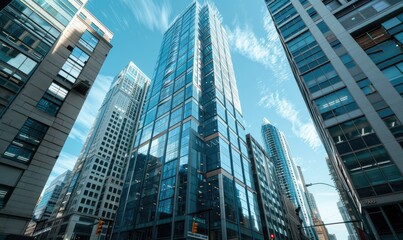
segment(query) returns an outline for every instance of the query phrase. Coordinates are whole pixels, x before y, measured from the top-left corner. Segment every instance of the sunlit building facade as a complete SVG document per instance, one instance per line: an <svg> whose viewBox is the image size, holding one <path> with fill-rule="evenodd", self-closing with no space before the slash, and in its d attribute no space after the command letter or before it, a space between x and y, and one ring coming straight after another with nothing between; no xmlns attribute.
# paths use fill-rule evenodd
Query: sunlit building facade
<svg viewBox="0 0 403 240"><path fill-rule="evenodd" d="M130 62L113 80L100 109L73 170L72 176L64 188L49 222L44 228L50 230L42 233L42 239L55 239L59 237L70 239L106 239L109 232L109 238L122 190L125 173L128 162L128 154L131 149L146 95L151 81L134 63ZM99 235L96 234L97 224L100 218L105 222Z"/></svg>
<svg viewBox="0 0 403 240"><path fill-rule="evenodd" d="M293 159L292 158L290 150L284 134L278 128L273 125L265 118L261 130L262 136L265 146L267 152L274 162L277 176L279 180L280 186L283 192L291 201L294 205L296 209L299 209L299 216L301 219L304 232L309 238L318 239L314 229L307 226L312 226L313 222L312 217L306 197L302 178Z"/></svg>
<svg viewBox="0 0 403 240"><path fill-rule="evenodd" d="M0 18L0 174L0 236L11 234L23 234L27 223L31 218L37 201L87 95L111 47L110 42L113 34L82 7L85 1L53 0L44 1L34 0L29 1L19 0L1 1Z"/></svg>
<svg viewBox="0 0 403 240"><path fill-rule="evenodd" d="M399 223L403 221L403 160L403 129L401 124L403 120L403 85L402 56L403 28L402 1L392 0L355 1L335 0L324 1L314 0L281 0L273 1L265 0L279 34L299 87L329 156L330 165L339 180L338 185L343 200L353 220L361 221L364 225L357 224L355 229L364 229L368 239L403 239L403 227Z"/></svg>
<svg viewBox="0 0 403 240"><path fill-rule="evenodd" d="M141 127L137 134L119 207L112 239L212 239L263 239L258 203L246 145L242 115L232 63L225 30L222 25L220 15L216 9L208 4L201 5L196 1L175 19L164 35L159 57L142 119Z"/></svg>
<svg viewBox="0 0 403 240"><path fill-rule="evenodd" d="M296 225L296 228L292 228L292 219L289 219L287 212L287 207L284 201L284 194L280 186L280 183L277 177L274 163L260 144L249 134L246 136L249 156L252 164L252 170L254 173L254 180L257 192L259 205L261 214L261 219L263 230L265 236L272 236L276 239L281 240L290 239L297 240L300 234ZM295 213L295 207L291 210Z"/></svg>

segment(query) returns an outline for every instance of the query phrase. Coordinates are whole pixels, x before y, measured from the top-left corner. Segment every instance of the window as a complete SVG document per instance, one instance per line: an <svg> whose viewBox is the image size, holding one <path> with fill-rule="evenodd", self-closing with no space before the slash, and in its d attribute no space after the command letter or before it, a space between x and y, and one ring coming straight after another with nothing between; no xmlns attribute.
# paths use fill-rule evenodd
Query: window
<svg viewBox="0 0 403 240"><path fill-rule="evenodd" d="M53 82L52 83L41 99L37 104L37 108L43 111L48 113L53 116L56 116L64 100L68 93L68 90L57 84Z"/></svg>
<svg viewBox="0 0 403 240"><path fill-rule="evenodd" d="M12 188L7 186L1 185L0 186L0 209L3 209L11 193L12 189Z"/></svg>
<svg viewBox="0 0 403 240"><path fill-rule="evenodd" d="M83 34L79 41L80 45L81 44L87 49L92 52L95 48L98 43L99 40L92 34L87 30L83 33Z"/></svg>
<svg viewBox="0 0 403 240"><path fill-rule="evenodd" d="M312 35L309 31L306 31L287 43L287 44L292 55L295 57L306 51L308 49L310 49L317 45L317 43Z"/></svg>
<svg viewBox="0 0 403 240"><path fill-rule="evenodd" d="M357 109L357 106L347 89L345 88L342 89L327 95L315 100L315 103L318 109L324 120L326 120L334 117L351 111Z"/></svg>
<svg viewBox="0 0 403 240"><path fill-rule="evenodd" d="M301 18L299 16L294 19L290 21L281 27L280 26L280 31L282 34L284 39L286 39L292 35L300 31L305 28L305 25Z"/></svg>
<svg viewBox="0 0 403 240"><path fill-rule="evenodd" d="M324 3L330 12L331 11L332 11L336 9L341 6L340 2L336 0L328 0L324 2Z"/></svg>
<svg viewBox="0 0 403 240"><path fill-rule="evenodd" d="M374 132L371 126L368 122L365 117L361 117L356 119L345 122L330 128L328 130L340 154L343 154L351 152L354 150L359 150L371 146L379 144L380 142L378 138Z"/></svg>
<svg viewBox="0 0 403 240"><path fill-rule="evenodd" d="M284 6L290 2L287 0L279 0L277 1L272 1L269 5L268 3L268 7L273 14L275 12Z"/></svg>
<svg viewBox="0 0 403 240"><path fill-rule="evenodd" d="M86 64L89 57L85 52L79 48L75 47L66 62L64 64L62 68L59 73L59 75L63 77L68 81L72 83L75 83L78 77L83 69L84 65Z"/></svg>
<svg viewBox="0 0 403 240"><path fill-rule="evenodd" d="M67 80L72 83L76 83L75 82L82 70L84 66L89 58L89 55L88 55L79 48L75 47L67 60L60 71L59 70L59 75L66 79Z"/></svg>
<svg viewBox="0 0 403 240"><path fill-rule="evenodd" d="M6 67L7 65L11 66L13 70L6 68L2 67L1 71L8 75L12 72L15 71L14 69L18 70L16 73L22 75L18 72L19 71L25 75L29 75L33 69L34 69L37 64L37 62L36 62L21 52L8 45L4 42L0 40L0 59L2 63L7 63ZM17 76L18 79L22 78L19 76Z"/></svg>
<svg viewBox="0 0 403 240"><path fill-rule="evenodd" d="M319 45L312 48L300 55L294 58L294 62L295 61L297 66L301 73L303 73L309 71L309 70L321 65L327 61L328 61L328 58L327 58L322 50Z"/></svg>
<svg viewBox="0 0 403 240"><path fill-rule="evenodd" d="M382 71L386 77L387 77L390 82L395 88L402 97L403 95L403 62L400 62L396 64L382 70Z"/></svg>
<svg viewBox="0 0 403 240"><path fill-rule="evenodd" d="M327 25L324 21L322 21L318 23L317 26L322 33L325 34L330 31L329 27Z"/></svg>
<svg viewBox="0 0 403 240"><path fill-rule="evenodd" d="M74 14L74 12L65 5L67 3L62 4L61 1L54 1L58 6L63 8L64 11L60 11L56 10L53 6L46 1L40 0L34 0L40 7L60 22L63 26L67 26L71 19ZM69 5L70 5L74 8L71 4L70 2ZM66 2L68 1L64 1L62 2Z"/></svg>
<svg viewBox="0 0 403 240"><path fill-rule="evenodd" d="M291 18L297 13L295 9L292 4L290 4L282 10L277 13L273 16L275 22L279 25L284 22Z"/></svg>
<svg viewBox="0 0 403 240"><path fill-rule="evenodd" d="M21 128L19 132L12 142L9 146L4 153L4 157L5 157L20 161L25 162L25 163L31 160L37 149L40 143L47 132L48 126L41 123L32 119L28 118L27 120Z"/></svg>
<svg viewBox="0 0 403 240"><path fill-rule="evenodd" d="M105 35L104 34L104 33L98 26L93 23L91 23L90 26L101 36Z"/></svg>
<svg viewBox="0 0 403 240"><path fill-rule="evenodd" d="M313 93L320 90L332 85L336 83L341 81L340 77L337 74L331 63L328 63L324 65L302 76L302 77L306 84L310 92Z"/></svg>

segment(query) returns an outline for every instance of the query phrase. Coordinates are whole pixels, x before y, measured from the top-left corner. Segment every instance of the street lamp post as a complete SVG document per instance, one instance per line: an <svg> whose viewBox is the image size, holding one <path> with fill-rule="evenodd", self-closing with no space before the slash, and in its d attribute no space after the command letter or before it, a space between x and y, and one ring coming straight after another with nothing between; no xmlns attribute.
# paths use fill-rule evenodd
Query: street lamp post
<svg viewBox="0 0 403 240"><path fill-rule="evenodd" d="M305 184L305 187L309 187L315 185L325 185L333 188L339 191L344 190L348 198L349 195L350 196L346 189L342 188L342 189L337 188L337 187L330 184L325 183L321 182L317 182L315 183L311 183ZM336 223L326 224L322 224L325 225L329 225L345 223L362 222L360 223L364 225L364 223L360 215L358 214L355 216L359 218L358 220L346 221ZM368 239L364 231L364 234L365 236L362 237L360 236L362 235L357 232L357 235L361 237L362 238L360 239ZM359 230L358 226L357 229ZM361 230L362 232L362 229Z"/></svg>
<svg viewBox="0 0 403 240"><path fill-rule="evenodd" d="M337 191L338 189L338 188L330 184L320 182L316 183L309 183L304 186L309 187L315 185L324 185L329 186L336 189Z"/></svg>

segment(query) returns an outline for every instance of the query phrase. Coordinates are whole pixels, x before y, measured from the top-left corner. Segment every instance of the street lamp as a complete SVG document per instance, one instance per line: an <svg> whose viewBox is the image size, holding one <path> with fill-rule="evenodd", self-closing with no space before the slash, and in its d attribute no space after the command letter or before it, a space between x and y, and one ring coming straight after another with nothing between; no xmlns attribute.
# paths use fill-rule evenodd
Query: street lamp
<svg viewBox="0 0 403 240"><path fill-rule="evenodd" d="M338 190L338 188L330 184L319 182L317 183L309 183L305 185L305 187L309 187L315 185L324 185L329 186Z"/></svg>
<svg viewBox="0 0 403 240"><path fill-rule="evenodd" d="M367 239L365 232L363 232L363 227L365 224L362 219L362 218L359 213L355 214L355 216L359 219L357 220L347 221L339 222L342 223L350 223L357 222L363 224L363 226L359 226L361 227L359 229L356 225L356 232L358 236L362 239ZM341 194L340 190L341 191L345 191L346 196L351 198L351 197L347 190L343 188L340 189L333 185L321 182L316 182L318 183L311 183L305 184L305 187L309 187L315 185L325 185L333 188L339 191L339 194ZM333 225L331 224L322 224L325 225ZM335 224L339 224L340 223L335 223ZM362 235L361 233L362 232Z"/></svg>

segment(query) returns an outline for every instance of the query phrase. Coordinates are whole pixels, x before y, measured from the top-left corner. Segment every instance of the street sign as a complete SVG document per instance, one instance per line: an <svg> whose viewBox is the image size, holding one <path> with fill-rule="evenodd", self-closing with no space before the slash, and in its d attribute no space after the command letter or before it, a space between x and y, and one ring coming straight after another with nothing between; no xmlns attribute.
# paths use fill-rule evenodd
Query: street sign
<svg viewBox="0 0 403 240"><path fill-rule="evenodd" d="M208 236L206 235L195 233L190 232L192 231L188 231L188 237L192 237L192 238L204 240L208 240Z"/></svg>

